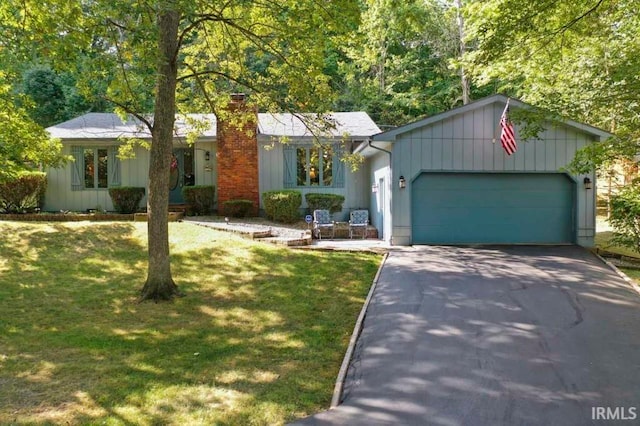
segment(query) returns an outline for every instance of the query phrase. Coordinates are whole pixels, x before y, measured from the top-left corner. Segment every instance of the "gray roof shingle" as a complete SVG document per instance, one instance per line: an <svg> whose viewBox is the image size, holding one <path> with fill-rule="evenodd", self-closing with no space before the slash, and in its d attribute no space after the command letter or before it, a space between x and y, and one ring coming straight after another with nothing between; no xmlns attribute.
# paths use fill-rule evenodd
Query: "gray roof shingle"
<svg viewBox="0 0 640 426"><path fill-rule="evenodd" d="M353 138L366 138L381 131L365 112L337 112L321 115L326 121L320 123L316 118L316 114L264 113L258 113L258 131L260 135L275 137L312 137L314 133L318 135L340 137L347 135ZM150 138L150 133L141 121L132 116L124 122L114 113L88 113L71 120L52 126L47 129L51 136L62 140L111 139L122 137ZM186 122L193 120L208 122L208 127L200 136L204 138L216 138L216 117L212 114L189 114L176 119L176 137L185 136L188 126Z"/></svg>

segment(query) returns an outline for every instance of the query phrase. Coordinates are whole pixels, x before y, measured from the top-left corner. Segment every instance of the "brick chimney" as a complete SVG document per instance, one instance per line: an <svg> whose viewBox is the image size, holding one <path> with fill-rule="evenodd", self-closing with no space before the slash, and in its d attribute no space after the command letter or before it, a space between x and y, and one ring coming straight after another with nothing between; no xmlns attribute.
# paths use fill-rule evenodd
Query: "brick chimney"
<svg viewBox="0 0 640 426"><path fill-rule="evenodd" d="M224 201L243 199L254 201L254 209L253 214L258 214L260 196L259 191L258 151L257 138L257 110L246 104L244 93L231 94L231 100L227 108L217 120L217 153L218 179L217 185L218 201L218 212L224 214Z"/></svg>

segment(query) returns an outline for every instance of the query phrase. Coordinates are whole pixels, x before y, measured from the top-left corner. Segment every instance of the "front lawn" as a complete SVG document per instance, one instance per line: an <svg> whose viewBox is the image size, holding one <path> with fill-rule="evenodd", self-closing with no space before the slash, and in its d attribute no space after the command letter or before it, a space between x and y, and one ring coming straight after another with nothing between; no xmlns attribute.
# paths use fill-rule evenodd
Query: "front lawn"
<svg viewBox="0 0 640 426"><path fill-rule="evenodd" d="M170 223L173 277L187 296L170 303L136 303L136 296L144 281L146 268L146 223L28 223L0 222L0 424L25 423L136 425L167 424L281 424L329 407L334 382L356 319L380 261L380 255L291 250L249 240L186 223Z"/></svg>

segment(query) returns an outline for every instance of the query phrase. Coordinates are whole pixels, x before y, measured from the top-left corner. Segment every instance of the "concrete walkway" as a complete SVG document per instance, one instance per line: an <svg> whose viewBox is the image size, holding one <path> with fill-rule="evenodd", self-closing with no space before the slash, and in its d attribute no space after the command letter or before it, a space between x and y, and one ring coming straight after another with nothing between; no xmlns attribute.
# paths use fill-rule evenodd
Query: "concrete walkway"
<svg viewBox="0 0 640 426"><path fill-rule="evenodd" d="M336 408L299 421L298 425L541 425L638 424L640 410L640 296L600 260L581 247L510 247L488 248L420 247L391 252L381 273L348 374L342 404ZM609 409L609 422L602 415Z"/></svg>

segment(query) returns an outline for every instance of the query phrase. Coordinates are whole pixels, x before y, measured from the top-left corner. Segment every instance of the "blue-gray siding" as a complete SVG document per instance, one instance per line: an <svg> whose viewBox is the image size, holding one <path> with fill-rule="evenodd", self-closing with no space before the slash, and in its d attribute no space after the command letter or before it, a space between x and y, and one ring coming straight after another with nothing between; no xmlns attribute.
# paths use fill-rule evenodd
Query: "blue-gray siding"
<svg viewBox="0 0 640 426"><path fill-rule="evenodd" d="M351 170L348 164L342 164L344 172L344 180L339 187L321 187L317 186L301 187L285 187L285 162L284 145L276 140L265 140L259 142L259 189L261 194L267 191L287 189L299 190L303 195L302 209L306 210L307 206L303 196L308 193L326 193L342 195L345 199L342 212L334 214L334 220L347 221L351 210L366 208L369 206L371 186L367 181L367 167L361 167L355 172ZM295 140L288 143L294 146L299 144L306 146L313 142L309 140L299 141Z"/></svg>
<svg viewBox="0 0 640 426"><path fill-rule="evenodd" d="M518 151L512 156L506 155L499 141L498 123L505 103L496 102L487 104L480 104L474 108L433 121L421 126L412 126L409 131L395 135L392 140L393 161L392 204L389 212L393 212L391 243L397 245L412 244L412 183L423 172L445 171L450 172L477 172L500 173L525 172L542 173L558 173L574 156L577 150L597 140L596 136L578 128L564 125L556 126L548 124L538 140L524 141L518 136ZM592 245L595 232L595 190L584 190L582 184L574 185L574 197L576 209L574 239L576 243L587 246ZM407 189L398 189L397 182L400 175L407 179ZM584 175L571 177L577 182L582 182ZM378 171L373 167L370 175L372 179ZM596 177L592 173L587 175L594 182ZM378 138L380 143L385 139Z"/></svg>

